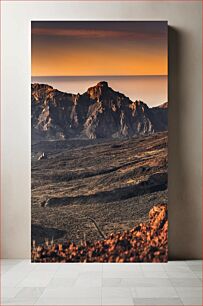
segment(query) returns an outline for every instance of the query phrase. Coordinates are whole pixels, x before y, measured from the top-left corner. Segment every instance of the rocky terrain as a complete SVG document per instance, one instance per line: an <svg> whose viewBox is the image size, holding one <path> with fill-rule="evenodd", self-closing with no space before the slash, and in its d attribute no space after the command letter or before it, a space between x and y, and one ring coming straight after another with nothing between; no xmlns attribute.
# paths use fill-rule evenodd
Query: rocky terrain
<svg viewBox="0 0 203 306"><path fill-rule="evenodd" d="M85 139L81 140L77 139L52 141L42 141L32 145L32 238L38 243L44 243L45 238L52 239L58 243L70 240L76 244L85 239L91 242L102 239L110 234L124 231L134 227L135 225L148 219L149 210L158 203L167 203L167 168L168 164L167 153L167 131L146 136L142 136L129 139ZM43 151L46 155L40 159Z"/></svg>
<svg viewBox="0 0 203 306"><path fill-rule="evenodd" d="M156 107L150 108L143 101L132 101L123 94L115 91L104 81L88 89L85 93L76 95L59 91L48 85L42 84L32 84L32 124L32 219L33 261L47 261L43 254L52 261L80 261L78 253L82 249L81 261L152 261L165 260L167 252L167 225L161 226L159 233L153 232L153 226L148 224L148 215L150 210L158 204L163 203L158 209L159 218L167 209L162 209L167 203L167 170L168 164L167 145L168 141L167 128L167 122L168 102ZM64 249L69 240L68 251ZM151 212L156 216L156 207ZM47 241L52 241L51 247ZM121 246L117 247L119 239ZM135 246L140 248L139 253ZM164 216L165 225L167 220Z"/></svg>
<svg viewBox="0 0 203 306"><path fill-rule="evenodd" d="M168 223L167 206L163 204L159 204L151 209L149 213L149 221L145 223L142 223L131 229L121 232L109 234L105 239L91 243L83 239L79 245L67 240L64 244L57 244L52 241L47 240L43 246L37 246L34 240L32 250L32 261L35 262L122 262L166 262L168 258Z"/></svg>
<svg viewBox="0 0 203 306"><path fill-rule="evenodd" d="M167 118L168 102L158 107L149 108L143 101L132 101L123 94L115 91L109 87L107 82L103 81L90 88L85 93L76 95L69 93L61 92L48 85L42 84L31 84L32 107L31 111L32 115L32 142L36 142L40 140L47 139L51 140L76 138L85 139L112 138L131 137L141 135L152 134L158 132L167 131Z"/></svg>

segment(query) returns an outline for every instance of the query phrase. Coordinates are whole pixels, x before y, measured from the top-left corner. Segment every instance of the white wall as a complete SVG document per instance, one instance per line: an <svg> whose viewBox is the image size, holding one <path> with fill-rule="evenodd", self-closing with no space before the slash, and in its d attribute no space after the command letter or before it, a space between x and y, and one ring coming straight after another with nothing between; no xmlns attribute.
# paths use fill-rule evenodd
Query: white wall
<svg viewBox="0 0 203 306"><path fill-rule="evenodd" d="M1 3L2 9L2 135L2 191L1 222L2 258L30 258L30 221L31 217L30 166L30 85L31 66L30 41L30 20L37 20L168 20L170 28L169 33L169 101L170 105L169 144L169 158L170 162L169 177L169 244L170 258L201 258L201 131L201 62L202 58L201 47L201 1L190 1L100 1L60 1L5 1Z"/></svg>

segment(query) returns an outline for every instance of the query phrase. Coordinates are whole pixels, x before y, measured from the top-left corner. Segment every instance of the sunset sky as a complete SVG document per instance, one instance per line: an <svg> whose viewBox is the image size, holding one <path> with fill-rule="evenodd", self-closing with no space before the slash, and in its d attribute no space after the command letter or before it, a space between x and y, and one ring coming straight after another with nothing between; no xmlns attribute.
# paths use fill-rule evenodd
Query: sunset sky
<svg viewBox="0 0 203 306"><path fill-rule="evenodd" d="M32 24L32 76L108 76L112 75L116 76L129 75L168 75L167 58L167 22L82 22L62 22L34 21Z"/></svg>

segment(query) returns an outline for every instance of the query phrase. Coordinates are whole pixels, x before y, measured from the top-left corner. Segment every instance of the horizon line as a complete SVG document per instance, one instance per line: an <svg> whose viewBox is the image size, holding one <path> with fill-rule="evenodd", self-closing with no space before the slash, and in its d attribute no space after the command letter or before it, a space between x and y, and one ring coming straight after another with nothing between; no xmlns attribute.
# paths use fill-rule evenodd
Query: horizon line
<svg viewBox="0 0 203 306"><path fill-rule="evenodd" d="M31 75L31 77L133 77L140 76L138 77L153 76L168 76L168 74L148 74L150 75L145 74L141 75L143 74L139 75Z"/></svg>

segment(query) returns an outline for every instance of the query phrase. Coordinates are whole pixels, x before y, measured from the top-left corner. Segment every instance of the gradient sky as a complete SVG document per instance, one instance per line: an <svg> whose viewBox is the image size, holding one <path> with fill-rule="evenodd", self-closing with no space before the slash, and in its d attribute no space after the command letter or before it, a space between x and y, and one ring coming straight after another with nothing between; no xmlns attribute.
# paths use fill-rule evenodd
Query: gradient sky
<svg viewBox="0 0 203 306"><path fill-rule="evenodd" d="M111 22L101 21L97 22L87 21L80 22L62 21L32 21L32 76L79 76L136 75L168 75L167 50L167 22L163 21L153 22L127 21Z"/></svg>

